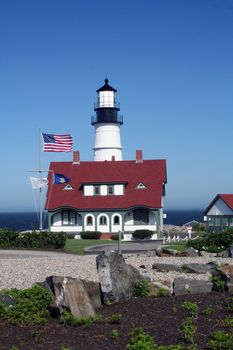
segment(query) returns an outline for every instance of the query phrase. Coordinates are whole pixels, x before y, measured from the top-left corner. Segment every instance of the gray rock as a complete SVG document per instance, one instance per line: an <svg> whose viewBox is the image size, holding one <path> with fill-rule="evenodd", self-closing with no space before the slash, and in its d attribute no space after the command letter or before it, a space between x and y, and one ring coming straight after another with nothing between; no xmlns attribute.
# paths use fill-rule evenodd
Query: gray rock
<svg viewBox="0 0 233 350"><path fill-rule="evenodd" d="M15 299L7 295L1 293L0 296L0 302L1 302L8 306L13 305L17 302L14 300Z"/></svg>
<svg viewBox="0 0 233 350"><path fill-rule="evenodd" d="M218 268L214 271L213 271L212 275L218 277L227 284L233 284L233 265L225 265Z"/></svg>
<svg viewBox="0 0 233 350"><path fill-rule="evenodd" d="M198 250L197 250L192 247L189 247L185 249L184 252L185 252L187 256L192 257L198 257L199 255L199 254Z"/></svg>
<svg viewBox="0 0 233 350"><path fill-rule="evenodd" d="M99 288L99 287L92 285L96 282L89 282L69 277L54 276L46 277L46 281L50 288L54 296L53 308L55 304L61 313L64 308L70 310L74 317L80 318L78 317L95 316L95 307L101 304L99 292L99 302L98 299L98 294L96 291L96 287Z"/></svg>
<svg viewBox="0 0 233 350"><path fill-rule="evenodd" d="M177 250L164 247L162 249L162 253L164 253L172 256L176 256L178 252Z"/></svg>
<svg viewBox="0 0 233 350"><path fill-rule="evenodd" d="M233 258L233 244L231 244L229 248L229 257Z"/></svg>
<svg viewBox="0 0 233 350"><path fill-rule="evenodd" d="M176 295L196 294L206 293L210 293L212 290L213 285L212 282L204 280L195 280L180 278L176 278L175 280L174 278L173 289L173 294Z"/></svg>
<svg viewBox="0 0 233 350"><path fill-rule="evenodd" d="M180 271L180 266L175 265L171 264L159 263L155 263L152 265L152 269L156 269L159 272L178 271Z"/></svg>
<svg viewBox="0 0 233 350"><path fill-rule="evenodd" d="M219 264L219 262L213 261L209 262L208 261L207 265L210 266L211 269L215 269L218 268Z"/></svg>
<svg viewBox="0 0 233 350"><path fill-rule="evenodd" d="M199 253L201 257L206 258L211 258L216 257L216 253L212 253L204 251L200 251Z"/></svg>
<svg viewBox="0 0 233 350"><path fill-rule="evenodd" d="M184 272L188 273L205 274L211 270L211 266L207 264L189 263L191 264L184 264L182 267L182 268L184 271Z"/></svg>
<svg viewBox="0 0 233 350"><path fill-rule="evenodd" d="M228 249L221 252L217 253L217 257L228 258L229 256L229 250Z"/></svg>
<svg viewBox="0 0 233 350"><path fill-rule="evenodd" d="M97 256L96 260L97 266L97 270L99 277L102 298L103 304L108 304L115 303L122 299L126 299L132 296L134 288L138 281L145 279L138 271L137 269L130 265L125 263L123 256L117 253L118 252L108 251Z"/></svg>

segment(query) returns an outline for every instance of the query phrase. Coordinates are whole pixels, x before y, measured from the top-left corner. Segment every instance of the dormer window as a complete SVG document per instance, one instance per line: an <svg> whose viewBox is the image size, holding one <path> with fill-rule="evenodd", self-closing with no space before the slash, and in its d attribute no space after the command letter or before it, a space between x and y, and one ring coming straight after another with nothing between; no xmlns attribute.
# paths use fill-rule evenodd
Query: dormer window
<svg viewBox="0 0 233 350"><path fill-rule="evenodd" d="M94 195L100 195L100 186L99 185L95 185L94 188Z"/></svg>
<svg viewBox="0 0 233 350"><path fill-rule="evenodd" d="M141 181L136 187L136 189L145 189L146 187Z"/></svg>
<svg viewBox="0 0 233 350"><path fill-rule="evenodd" d="M114 185L108 185L108 195L114 195Z"/></svg>
<svg viewBox="0 0 233 350"><path fill-rule="evenodd" d="M67 184L64 188L64 190L72 190L73 189L71 185L69 184Z"/></svg>

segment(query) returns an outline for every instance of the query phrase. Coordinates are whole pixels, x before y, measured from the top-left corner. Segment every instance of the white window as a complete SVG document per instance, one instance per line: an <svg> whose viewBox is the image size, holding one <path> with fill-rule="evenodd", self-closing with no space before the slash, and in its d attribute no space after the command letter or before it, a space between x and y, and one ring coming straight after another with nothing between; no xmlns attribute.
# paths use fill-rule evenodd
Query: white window
<svg viewBox="0 0 233 350"><path fill-rule="evenodd" d="M100 225L107 225L107 218L105 216L101 216L99 220Z"/></svg>
<svg viewBox="0 0 233 350"><path fill-rule="evenodd" d="M119 225L120 223L120 218L117 214L115 217L114 215L114 225Z"/></svg>
<svg viewBox="0 0 233 350"><path fill-rule="evenodd" d="M93 225L93 220L92 216L88 216L87 219L87 225Z"/></svg>

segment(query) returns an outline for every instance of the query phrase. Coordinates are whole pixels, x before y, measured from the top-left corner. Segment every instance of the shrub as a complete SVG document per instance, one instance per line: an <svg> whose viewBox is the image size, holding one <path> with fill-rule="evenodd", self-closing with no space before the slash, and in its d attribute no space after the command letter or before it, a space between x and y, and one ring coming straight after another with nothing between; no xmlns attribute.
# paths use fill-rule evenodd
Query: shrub
<svg viewBox="0 0 233 350"><path fill-rule="evenodd" d="M114 240L118 241L119 239L119 235L117 234L112 234L111 239ZM124 237L124 234L122 232L121 237L121 241Z"/></svg>
<svg viewBox="0 0 233 350"><path fill-rule="evenodd" d="M213 276L211 277L211 281L213 284L213 290L218 291L224 291L225 289L225 282L221 280L218 276Z"/></svg>
<svg viewBox="0 0 233 350"><path fill-rule="evenodd" d="M114 329L113 329L111 333L111 337L114 339L117 339L119 337L119 333L118 330Z"/></svg>
<svg viewBox="0 0 233 350"><path fill-rule="evenodd" d="M185 318L181 326L181 331L186 342L189 343L193 344L194 342L193 337L197 329L197 327L194 323L193 321L193 317L189 317Z"/></svg>
<svg viewBox="0 0 233 350"><path fill-rule="evenodd" d="M199 238L194 240L190 240L187 242L187 246L190 246L198 250L203 250L208 252L217 253L226 250L233 242L233 228L228 228L230 229L225 229L224 231L217 233L212 233L206 234Z"/></svg>
<svg viewBox="0 0 233 350"><path fill-rule="evenodd" d="M143 329L141 328L135 328L132 332L132 337L129 344L127 344L125 350L155 350L155 344L153 338L149 334L145 333Z"/></svg>
<svg viewBox="0 0 233 350"><path fill-rule="evenodd" d="M111 322L114 324L120 324L122 320L123 317L122 314L116 313L117 314L113 314L111 317Z"/></svg>
<svg viewBox="0 0 233 350"><path fill-rule="evenodd" d="M156 298L165 297L169 297L170 295L170 293L168 289L166 288L159 288L159 290L152 295L152 296Z"/></svg>
<svg viewBox="0 0 233 350"><path fill-rule="evenodd" d="M81 317L77 318L73 316L71 312L67 311L63 311L60 317L60 323L73 326L80 326L89 325L96 321L101 319L101 317L100 315L92 316Z"/></svg>
<svg viewBox="0 0 233 350"><path fill-rule="evenodd" d="M140 280L142 281L138 281L135 286L133 292L133 296L136 297L143 297L148 296L149 292L149 281L147 280Z"/></svg>
<svg viewBox="0 0 233 350"><path fill-rule="evenodd" d="M81 238L84 239L99 239L101 235L101 232L97 231L87 231L85 232L81 232Z"/></svg>
<svg viewBox="0 0 233 350"><path fill-rule="evenodd" d="M202 314L208 317L212 316L212 315L214 311L215 310L211 307L206 307L208 308L204 309L202 313L204 313Z"/></svg>
<svg viewBox="0 0 233 350"><path fill-rule="evenodd" d="M15 300L15 304L8 306L0 302L0 315L8 320L12 324L19 324L23 325L34 324L44 324L46 321L49 314L48 307L51 301L51 296L50 291L46 289L35 284L32 288L23 290L11 289L3 291L4 295L8 295Z"/></svg>
<svg viewBox="0 0 233 350"><path fill-rule="evenodd" d="M21 233L14 231L5 230L1 229L0 232L0 247L10 248L35 248L39 249L43 248L60 249L64 247L66 240L66 234L63 232L54 233L46 231L41 232L37 231L28 232L24 233Z"/></svg>
<svg viewBox="0 0 233 350"><path fill-rule="evenodd" d="M211 338L209 342L208 343L210 349L215 350L228 350L233 349L233 342L232 335L224 332L220 330L217 330L211 334Z"/></svg>
<svg viewBox="0 0 233 350"><path fill-rule="evenodd" d="M199 306L195 303L189 302L190 301L185 301L182 306L183 306L186 311L188 311L190 317L195 318L197 317L198 307Z"/></svg>
<svg viewBox="0 0 233 350"><path fill-rule="evenodd" d="M143 239L151 237L153 233L153 231L147 230L136 230L132 233L132 237L136 239Z"/></svg>

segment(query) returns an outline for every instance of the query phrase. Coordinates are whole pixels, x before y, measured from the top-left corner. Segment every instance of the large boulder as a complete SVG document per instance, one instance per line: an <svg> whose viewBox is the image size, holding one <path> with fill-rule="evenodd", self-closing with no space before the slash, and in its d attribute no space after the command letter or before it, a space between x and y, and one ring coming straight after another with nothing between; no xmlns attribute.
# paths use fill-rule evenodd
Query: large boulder
<svg viewBox="0 0 233 350"><path fill-rule="evenodd" d="M159 272L163 272L176 271L180 271L180 266L171 264L161 263L155 263L152 265L152 269L154 269L158 271Z"/></svg>
<svg viewBox="0 0 233 350"><path fill-rule="evenodd" d="M174 278L173 289L173 294L176 295L198 294L206 293L210 293L212 290L213 285L212 282L204 280L194 280L182 278L176 278L175 280Z"/></svg>
<svg viewBox="0 0 233 350"><path fill-rule="evenodd" d="M184 251L186 254L186 256L193 257L198 257L199 255L199 254L198 250L197 250L192 247L187 247Z"/></svg>
<svg viewBox="0 0 233 350"><path fill-rule="evenodd" d="M183 271L187 273L205 274L211 270L211 265L206 264L190 263L188 264L184 264L182 267Z"/></svg>
<svg viewBox="0 0 233 350"><path fill-rule="evenodd" d="M118 302L122 299L127 299L133 295L133 291L138 281L147 279L141 275L137 269L130 265L125 263L124 257L116 252L108 251L97 256L96 261L97 266L97 270L99 277L102 300L104 304L110 304Z"/></svg>
<svg viewBox="0 0 233 350"><path fill-rule="evenodd" d="M86 281L70 277L52 276L46 278L46 283L51 291L53 295L53 299L51 307L58 307L61 313L65 309L70 310L74 317L78 318L80 317L95 316L95 311L101 304L100 292L98 283Z"/></svg>

